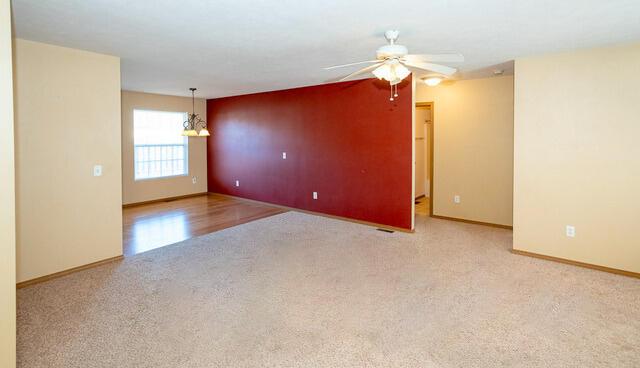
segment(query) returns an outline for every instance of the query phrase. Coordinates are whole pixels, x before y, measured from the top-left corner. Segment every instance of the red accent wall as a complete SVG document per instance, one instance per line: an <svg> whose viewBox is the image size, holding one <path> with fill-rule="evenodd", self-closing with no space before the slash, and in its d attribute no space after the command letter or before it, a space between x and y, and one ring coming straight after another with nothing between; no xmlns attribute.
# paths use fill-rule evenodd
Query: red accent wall
<svg viewBox="0 0 640 368"><path fill-rule="evenodd" d="M399 95L394 102L389 102L389 84L373 79L338 83L207 100L207 121L212 136L208 138L208 191L232 195L307 210L410 229L411 225L412 186L412 103L411 78L407 78L398 88ZM313 191L318 192L318 200L311 199ZM235 187L235 180L239 180L241 186ZM282 152L286 152L287 158L282 160Z"/></svg>

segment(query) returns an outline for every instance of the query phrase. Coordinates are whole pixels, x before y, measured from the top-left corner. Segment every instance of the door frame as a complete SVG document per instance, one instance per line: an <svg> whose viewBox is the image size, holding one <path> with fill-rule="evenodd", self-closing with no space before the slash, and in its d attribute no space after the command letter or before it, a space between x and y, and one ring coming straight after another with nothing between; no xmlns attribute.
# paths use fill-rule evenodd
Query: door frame
<svg viewBox="0 0 640 368"><path fill-rule="evenodd" d="M428 125L427 129L427 138L429 158L428 162L429 166L429 217L433 217L433 204L434 194L433 190L434 184L434 169L433 165L434 161L434 128L435 124L434 111L434 102L418 102L414 105L415 109L422 108L428 108L431 112L431 124ZM414 138L415 136L415 118L414 120Z"/></svg>

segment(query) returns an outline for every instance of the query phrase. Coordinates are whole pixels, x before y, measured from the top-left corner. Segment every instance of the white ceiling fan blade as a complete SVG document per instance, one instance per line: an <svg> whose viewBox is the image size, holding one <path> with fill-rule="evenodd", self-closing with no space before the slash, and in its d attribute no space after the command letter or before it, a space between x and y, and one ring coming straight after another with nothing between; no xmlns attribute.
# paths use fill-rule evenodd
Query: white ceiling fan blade
<svg viewBox="0 0 640 368"><path fill-rule="evenodd" d="M457 69L455 68L437 64L423 62L405 61L404 64L410 67L421 69L438 73L448 76L450 76L456 73Z"/></svg>
<svg viewBox="0 0 640 368"><path fill-rule="evenodd" d="M345 67L362 64L371 63L376 63L381 61L379 60L369 60L371 61L366 61L351 63L347 64L337 65L323 68L326 70L328 70Z"/></svg>
<svg viewBox="0 0 640 368"><path fill-rule="evenodd" d="M340 81L344 81L352 77L371 71L376 68L383 64L383 62L378 62L378 63L361 69L348 75L340 80Z"/></svg>
<svg viewBox="0 0 640 368"><path fill-rule="evenodd" d="M409 61L434 62L464 62L464 56L461 54L412 54L408 55L405 55L404 58Z"/></svg>

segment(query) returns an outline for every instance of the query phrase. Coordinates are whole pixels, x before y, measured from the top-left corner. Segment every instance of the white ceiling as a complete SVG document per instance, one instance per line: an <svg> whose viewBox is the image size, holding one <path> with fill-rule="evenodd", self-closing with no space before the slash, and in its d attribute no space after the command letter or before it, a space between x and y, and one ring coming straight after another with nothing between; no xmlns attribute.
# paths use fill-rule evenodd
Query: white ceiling
<svg viewBox="0 0 640 368"><path fill-rule="evenodd" d="M188 87L199 87L198 96L209 98L327 83L356 69L324 71L322 67L374 58L376 48L384 44L383 32L387 29L400 29L400 43L408 47L411 53L459 52L465 55L466 63L455 65L461 69L460 79L492 74L494 64L509 67L507 62L517 57L585 47L640 41L640 0L376 0L214 0L12 0L16 35L21 38L119 56L122 62L122 89L176 95L189 95Z"/></svg>

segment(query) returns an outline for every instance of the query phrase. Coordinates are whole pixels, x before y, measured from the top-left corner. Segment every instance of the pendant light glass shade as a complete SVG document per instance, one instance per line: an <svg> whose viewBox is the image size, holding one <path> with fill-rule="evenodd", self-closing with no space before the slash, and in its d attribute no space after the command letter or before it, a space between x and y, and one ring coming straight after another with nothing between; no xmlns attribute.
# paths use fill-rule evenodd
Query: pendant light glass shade
<svg viewBox="0 0 640 368"><path fill-rule="evenodd" d="M203 130L202 128L198 134L198 136L202 137L206 137L210 136L210 133L209 133L207 128L203 128Z"/></svg>

